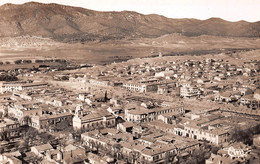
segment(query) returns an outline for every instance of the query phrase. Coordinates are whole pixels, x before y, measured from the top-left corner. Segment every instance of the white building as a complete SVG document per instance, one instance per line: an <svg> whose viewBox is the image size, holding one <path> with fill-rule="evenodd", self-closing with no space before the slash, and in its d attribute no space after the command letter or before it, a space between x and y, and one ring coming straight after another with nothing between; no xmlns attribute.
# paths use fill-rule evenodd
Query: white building
<svg viewBox="0 0 260 164"><path fill-rule="evenodd" d="M15 81L13 82L1 82L0 85L0 92L4 93L5 92L10 92L19 91L32 89L34 88L47 86L47 83L39 83L41 82L34 83L30 83L23 81Z"/></svg>
<svg viewBox="0 0 260 164"><path fill-rule="evenodd" d="M92 113L85 115L80 115L78 111L76 111L76 113L74 117L73 118L73 128L75 129L92 130L97 128L114 127L116 126L116 117L111 114L104 110L105 111L95 112L97 113Z"/></svg>
<svg viewBox="0 0 260 164"><path fill-rule="evenodd" d="M181 87L180 88L180 96L183 97L192 97L201 95L201 90L197 87L192 87L192 86L188 84L189 85L184 85Z"/></svg>
<svg viewBox="0 0 260 164"><path fill-rule="evenodd" d="M123 83L123 87L131 91L144 93L147 92L157 92L158 88L158 84L156 83L139 83L129 82L125 82L127 83Z"/></svg>

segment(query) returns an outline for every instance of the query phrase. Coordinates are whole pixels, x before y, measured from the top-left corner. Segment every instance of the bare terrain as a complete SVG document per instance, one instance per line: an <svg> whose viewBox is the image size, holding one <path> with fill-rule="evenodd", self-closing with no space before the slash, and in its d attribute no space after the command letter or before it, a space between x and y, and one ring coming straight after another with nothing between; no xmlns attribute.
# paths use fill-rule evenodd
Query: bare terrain
<svg viewBox="0 0 260 164"><path fill-rule="evenodd" d="M98 43L94 42L89 42L84 44L78 43L61 43L47 38L25 37L0 38L0 61L13 61L18 59L45 58L62 58L82 63L102 63L122 61L128 59L152 56L157 56L160 52L164 55L171 55L175 56L182 55L194 55L215 54L233 52L246 50L247 51L260 48L260 39L258 38L230 37L208 36L205 35L196 37L189 37L178 34L169 34L155 38L148 38L126 39L114 41L107 41Z"/></svg>
<svg viewBox="0 0 260 164"><path fill-rule="evenodd" d="M71 60L80 63L101 63L118 62L134 58L139 58L151 56L157 56L160 52L165 56L198 55L229 53L255 50L260 48L260 29L259 22L252 23L244 21L234 22L230 22L217 18L212 18L207 20L185 19L171 19L155 14L145 15L130 11L116 12L101 12L80 8L54 4L44 4L31 2L20 5L6 4L0 7L0 61L5 62L20 59L57 58L61 58Z"/></svg>

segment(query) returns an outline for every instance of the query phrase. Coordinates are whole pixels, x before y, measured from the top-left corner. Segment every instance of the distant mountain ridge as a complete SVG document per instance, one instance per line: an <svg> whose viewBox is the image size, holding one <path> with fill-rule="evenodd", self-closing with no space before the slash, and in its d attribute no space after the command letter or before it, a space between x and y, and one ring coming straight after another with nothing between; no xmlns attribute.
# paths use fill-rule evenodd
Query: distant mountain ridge
<svg viewBox="0 0 260 164"><path fill-rule="evenodd" d="M7 4L0 6L0 37L22 36L27 35L49 37L58 40L67 42L74 41L101 41L105 40L126 38L141 37L147 38L152 37L158 37L166 34L177 33L187 36L212 35L216 36L249 37L260 37L260 22L251 23L246 21L230 22L217 18L212 18L207 20L187 19L173 19L154 14L149 15L145 15L130 11L114 12L102 12L76 7L67 6L56 4L45 4L33 2L29 2L21 5Z"/></svg>

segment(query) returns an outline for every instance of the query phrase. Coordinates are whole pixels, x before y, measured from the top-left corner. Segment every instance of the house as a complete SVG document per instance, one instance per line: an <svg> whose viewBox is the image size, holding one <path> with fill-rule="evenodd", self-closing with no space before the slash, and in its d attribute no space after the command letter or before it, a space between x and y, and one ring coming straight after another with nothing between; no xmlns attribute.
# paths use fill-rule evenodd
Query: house
<svg viewBox="0 0 260 164"><path fill-rule="evenodd" d="M85 115L76 114L73 118L73 128L76 129L90 130L92 129L110 127L115 127L116 125L116 117L111 114L108 111L104 110L100 110L102 111L98 111Z"/></svg>
<svg viewBox="0 0 260 164"><path fill-rule="evenodd" d="M256 89L254 93L254 98L258 100L260 100L260 89Z"/></svg>
<svg viewBox="0 0 260 164"><path fill-rule="evenodd" d="M67 125L68 126L72 125L72 119L73 115L71 113L65 112L64 113L54 114L45 114L41 116L32 116L31 119L31 126L37 129L48 129L52 127L54 127L55 128L58 124L63 123Z"/></svg>
<svg viewBox="0 0 260 164"><path fill-rule="evenodd" d="M0 154L0 163L3 164L22 164L22 161L16 157L8 155L9 154Z"/></svg>
<svg viewBox="0 0 260 164"><path fill-rule="evenodd" d="M127 132L132 133L133 127L136 125L132 123L133 122L127 121L123 123L119 123L117 126L117 129L123 132Z"/></svg>
<svg viewBox="0 0 260 164"><path fill-rule="evenodd" d="M120 106L118 107L109 107L108 106L107 111L117 117L119 116L119 113L120 115L123 111L123 110Z"/></svg>
<svg viewBox="0 0 260 164"><path fill-rule="evenodd" d="M258 109L260 106L260 100L255 99L253 95L246 95L242 97L241 96L239 103L240 105L244 105L248 107L249 108L254 109Z"/></svg>
<svg viewBox="0 0 260 164"><path fill-rule="evenodd" d="M228 139L231 127L218 124L206 126L201 127L190 123L191 124L184 125L184 132L183 134L184 136L199 140L206 140L214 144L218 145L228 141Z"/></svg>
<svg viewBox="0 0 260 164"><path fill-rule="evenodd" d="M81 147L75 146L70 144L66 146L58 150L59 149L50 149L46 151L45 159L47 160L47 163L62 163L66 164L77 163L85 163L83 162L87 160L87 157L85 153L85 149Z"/></svg>
<svg viewBox="0 0 260 164"><path fill-rule="evenodd" d="M260 133L259 135L255 135L253 138L253 145L260 148Z"/></svg>
<svg viewBox="0 0 260 164"><path fill-rule="evenodd" d="M125 112L125 119L128 121L137 122L141 123L142 122L149 122L155 120L157 120L158 115L179 111L184 111L184 109L183 105L178 106L172 107L156 108L148 109L141 107L134 108L130 109L126 109Z"/></svg>
<svg viewBox="0 0 260 164"><path fill-rule="evenodd" d="M161 144L159 145L154 145L148 148L143 149L140 154L141 158L141 160L145 161L149 163L168 163L169 158L172 162L177 151L175 146L173 145L165 145Z"/></svg>
<svg viewBox="0 0 260 164"><path fill-rule="evenodd" d="M40 146L35 146L31 147L31 152L32 152L39 157L44 157L45 156L47 151L53 150L53 147L48 143L49 144L38 145Z"/></svg>
<svg viewBox="0 0 260 164"><path fill-rule="evenodd" d="M45 83L39 82L32 83L34 82L18 81L15 81L11 82L1 82L0 85L0 92L4 93L5 92L11 92L25 90L29 90L34 88L38 88L45 87L49 84Z"/></svg>
<svg viewBox="0 0 260 164"><path fill-rule="evenodd" d="M13 104L9 104L8 107L8 116L16 119L22 124L26 124L25 120L24 120L28 115L28 117L35 116L41 116L43 111L38 105L41 103L33 101L26 102L28 101L21 101Z"/></svg>
<svg viewBox="0 0 260 164"><path fill-rule="evenodd" d="M147 92L157 92L158 88L158 83L148 83L150 82L146 83L140 82L139 83L137 82L127 82L123 83L123 88L125 88L131 91L144 93Z"/></svg>
<svg viewBox="0 0 260 164"><path fill-rule="evenodd" d="M242 143L233 143L233 144L226 146L218 151L216 155L212 153L210 158L206 160L206 164L210 164L221 163L225 164L234 163L244 163L242 164L249 163L258 163L260 159L258 155L259 154L253 153L251 152L252 148L249 146L245 145Z"/></svg>
<svg viewBox="0 0 260 164"><path fill-rule="evenodd" d="M19 123L9 119L5 118L4 119L0 119L0 141L7 140L5 139L10 139L18 137L21 135L21 130L20 125Z"/></svg>
<svg viewBox="0 0 260 164"><path fill-rule="evenodd" d="M62 152L60 150L54 149L50 149L52 150L47 150L46 153L46 159L51 162L60 162L62 159Z"/></svg>
<svg viewBox="0 0 260 164"><path fill-rule="evenodd" d="M216 102L221 102L219 103L226 102L224 103L234 102L238 100L238 97L232 92L234 91L224 91L226 92L221 92L217 94L216 94L214 98Z"/></svg>
<svg viewBox="0 0 260 164"><path fill-rule="evenodd" d="M172 78L170 77L173 77L174 73L173 71L163 71L159 72L156 72L155 75L156 78L161 77L163 77L168 80Z"/></svg>
<svg viewBox="0 0 260 164"><path fill-rule="evenodd" d="M174 128L175 126L171 124L168 124L164 122L161 120L157 120L147 123L148 128L149 127L153 127L151 128L157 129L161 131L164 131L166 133L176 134L174 132Z"/></svg>
<svg viewBox="0 0 260 164"><path fill-rule="evenodd" d="M89 152L87 155L88 163L91 164L108 164L108 162L107 162L102 159L101 158L101 157L93 153Z"/></svg>
<svg viewBox="0 0 260 164"><path fill-rule="evenodd" d="M198 96L202 94L202 92L198 87L192 86L190 84L186 84L181 87L180 88L180 96L186 98L194 97Z"/></svg>
<svg viewBox="0 0 260 164"><path fill-rule="evenodd" d="M169 124L176 124L176 118L178 117L179 113L177 112L173 112L169 113L165 113L158 116L158 120L162 120L164 123Z"/></svg>
<svg viewBox="0 0 260 164"><path fill-rule="evenodd" d="M97 79L99 80L95 79L90 79L89 82L91 85L96 86L106 87L109 86L110 82L109 84L109 80L103 80Z"/></svg>
<svg viewBox="0 0 260 164"><path fill-rule="evenodd" d="M79 163L84 163L84 162L87 158L86 153L85 155L85 150L84 148L75 146L70 144L70 145L67 146L63 148L62 152L63 160L62 160L64 164Z"/></svg>

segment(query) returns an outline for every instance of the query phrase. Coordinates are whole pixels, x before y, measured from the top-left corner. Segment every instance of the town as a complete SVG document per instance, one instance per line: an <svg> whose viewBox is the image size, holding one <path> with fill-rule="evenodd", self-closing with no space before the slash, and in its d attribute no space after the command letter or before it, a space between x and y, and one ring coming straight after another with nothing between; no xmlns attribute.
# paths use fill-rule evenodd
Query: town
<svg viewBox="0 0 260 164"><path fill-rule="evenodd" d="M1 102L0 115L0 163L20 164L25 163L60 164L84 163L97 164L128 163L141 164L160 163L185 164L204 163L208 164L221 163L225 164L236 163L248 163L257 164L260 160L260 60L224 58L222 53L218 57L209 56L193 57L186 57L164 56L160 53L157 57L138 58L120 62L101 65L72 63L63 59L55 59L17 60L12 63L1 62L1 65L35 65L31 67L20 68L1 70L0 81Z"/></svg>

